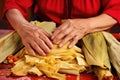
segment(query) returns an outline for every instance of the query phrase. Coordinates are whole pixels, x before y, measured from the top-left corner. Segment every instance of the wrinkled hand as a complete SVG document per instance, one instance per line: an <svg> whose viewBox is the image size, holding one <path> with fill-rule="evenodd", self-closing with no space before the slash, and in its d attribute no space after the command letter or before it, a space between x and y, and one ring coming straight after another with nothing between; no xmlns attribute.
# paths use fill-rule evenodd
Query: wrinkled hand
<svg viewBox="0 0 120 80"><path fill-rule="evenodd" d="M41 28L39 28L34 25L29 23L30 24L23 26L25 27L21 29L23 30L19 30L18 32L22 39L22 41L25 46L29 52L33 55L35 55L35 53L38 53L40 55L46 55L47 52L48 54L53 45L50 39L50 35L44 30Z"/></svg>
<svg viewBox="0 0 120 80"><path fill-rule="evenodd" d="M60 47L62 47L66 42L71 41L69 46L68 47L70 48L74 46L78 41L79 40L84 36L87 34L89 27L88 29L89 25L89 20L87 19L69 19L67 20L54 31L51 39L52 39L54 43L56 43L60 41L59 46Z"/></svg>

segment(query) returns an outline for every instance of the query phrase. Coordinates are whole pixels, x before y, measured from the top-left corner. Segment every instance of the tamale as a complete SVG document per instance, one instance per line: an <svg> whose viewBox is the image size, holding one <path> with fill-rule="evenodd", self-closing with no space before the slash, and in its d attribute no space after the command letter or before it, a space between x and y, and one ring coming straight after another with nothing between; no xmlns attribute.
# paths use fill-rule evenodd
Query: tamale
<svg viewBox="0 0 120 80"><path fill-rule="evenodd" d="M15 53L23 47L23 44L22 44L20 36L18 35L16 31L13 31L9 32L5 35L3 37L3 34L1 38L0 36L0 63L5 60L6 57L11 54Z"/></svg>
<svg viewBox="0 0 120 80"><path fill-rule="evenodd" d="M109 72L111 71L111 67L109 59L107 47L106 42L104 38L104 37L101 32L95 32L97 33L92 33L87 35L81 40L83 40L83 44L82 46L84 47L82 47L84 55L85 55L85 58L88 64L88 65L93 66L93 71L96 71L94 72L98 74L95 75L97 75L99 80L101 80L106 77L108 77L104 75L106 75L106 72L103 70L108 70ZM100 67L94 70L94 65L96 67ZM110 76L109 74L110 78L109 80L111 80L111 74ZM100 75L102 76L99 76Z"/></svg>
<svg viewBox="0 0 120 80"><path fill-rule="evenodd" d="M94 65L99 66L103 68L109 68L110 70L111 66L110 68L110 63L108 54L106 42L101 32L95 32L97 33L92 33L87 35L82 39L83 41L83 51L87 61L88 65Z"/></svg>
<svg viewBox="0 0 120 80"><path fill-rule="evenodd" d="M99 80L113 80L113 76L110 70L101 68L97 66L95 66L94 65L93 70L95 73L96 75L97 73L98 79Z"/></svg>
<svg viewBox="0 0 120 80"><path fill-rule="evenodd" d="M108 47L109 54L110 58L110 60L113 66L116 70L119 77L120 79L120 42L116 40L116 38L111 34L107 32L102 32L106 40Z"/></svg>

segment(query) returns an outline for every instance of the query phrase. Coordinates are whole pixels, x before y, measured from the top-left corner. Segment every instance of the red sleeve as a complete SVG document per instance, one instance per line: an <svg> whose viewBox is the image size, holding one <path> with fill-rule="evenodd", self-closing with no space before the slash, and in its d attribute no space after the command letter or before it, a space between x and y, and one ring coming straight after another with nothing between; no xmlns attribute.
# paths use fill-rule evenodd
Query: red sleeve
<svg viewBox="0 0 120 80"><path fill-rule="evenodd" d="M120 22L120 0L102 0L103 7L104 11L103 13L105 13L111 16L118 21L119 24Z"/></svg>
<svg viewBox="0 0 120 80"><path fill-rule="evenodd" d="M28 15L28 9L32 6L33 2L33 0L5 0L5 4L2 15L2 18L5 19L5 14L7 10L11 9L15 8L13 9L18 9L23 15L26 19Z"/></svg>

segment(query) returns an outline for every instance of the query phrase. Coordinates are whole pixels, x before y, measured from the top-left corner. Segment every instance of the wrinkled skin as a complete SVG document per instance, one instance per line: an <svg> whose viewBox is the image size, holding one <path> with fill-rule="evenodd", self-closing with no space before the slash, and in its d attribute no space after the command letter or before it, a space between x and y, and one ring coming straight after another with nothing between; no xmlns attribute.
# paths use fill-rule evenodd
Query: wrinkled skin
<svg viewBox="0 0 120 80"><path fill-rule="evenodd" d="M68 47L70 48L74 46L78 41L79 40L87 34L90 33L100 31L106 30L110 28L117 23L117 20L110 16L106 14L101 14L97 16L94 17L81 19L82 18L74 19L69 19L67 20L57 28L56 29L51 36L45 32L42 28L38 28L38 27L29 23L23 16L21 12L17 9L9 9L6 13L6 17L11 25L15 29L22 39L22 41L28 51L33 55L37 53L40 55L45 55L50 52L51 47L52 49L53 43L61 42L59 43L59 47L61 47L68 41L70 41L70 45Z"/></svg>
<svg viewBox="0 0 120 80"><path fill-rule="evenodd" d="M87 19L69 19L67 20L54 31L52 37L53 42L56 43L59 41L60 41L59 46L60 47L62 47L67 41L71 41L70 45L68 47L70 48L74 46L78 41L79 40L84 36L86 35L89 29L89 20Z"/></svg>
<svg viewBox="0 0 120 80"><path fill-rule="evenodd" d="M45 54L49 53L50 49L51 49L53 44L52 43L50 39L51 34L50 36L46 31L41 28L39 28L36 26L29 23L28 25L25 25L25 27L18 31L22 39L22 41L25 46L29 52L33 55L35 55L35 53L38 53L40 55L47 55Z"/></svg>

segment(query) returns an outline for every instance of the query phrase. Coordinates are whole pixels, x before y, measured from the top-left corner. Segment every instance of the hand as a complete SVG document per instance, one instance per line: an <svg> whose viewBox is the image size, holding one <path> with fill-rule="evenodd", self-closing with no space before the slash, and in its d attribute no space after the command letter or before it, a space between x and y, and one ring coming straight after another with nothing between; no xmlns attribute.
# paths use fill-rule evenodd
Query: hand
<svg viewBox="0 0 120 80"><path fill-rule="evenodd" d="M22 41L25 46L29 52L33 55L35 55L35 53L38 53L40 55L46 55L47 52L48 54L53 45L52 44L51 39L50 41L50 36L46 31L41 28L39 28L32 24L28 23L29 24L22 26L25 28L21 28L18 32L22 39Z"/></svg>
<svg viewBox="0 0 120 80"><path fill-rule="evenodd" d="M69 46L68 47L70 48L74 46L78 41L79 40L88 33L89 27L89 20L87 19L69 19L67 20L54 31L51 39L52 39L54 43L56 43L60 41L59 46L60 47L62 47L66 42L71 41Z"/></svg>

